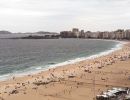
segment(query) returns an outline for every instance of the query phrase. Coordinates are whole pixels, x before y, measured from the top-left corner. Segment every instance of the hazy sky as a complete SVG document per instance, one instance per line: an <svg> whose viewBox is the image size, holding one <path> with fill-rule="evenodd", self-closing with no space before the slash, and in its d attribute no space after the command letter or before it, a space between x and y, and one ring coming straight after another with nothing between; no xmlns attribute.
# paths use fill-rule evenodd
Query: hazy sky
<svg viewBox="0 0 130 100"><path fill-rule="evenodd" d="M69 30L74 27L87 30L96 31L114 30L120 28L129 29L130 27L130 0L0 0L0 30L8 30L14 32L30 32L43 30L46 31L54 31L58 32L64 30Z"/></svg>

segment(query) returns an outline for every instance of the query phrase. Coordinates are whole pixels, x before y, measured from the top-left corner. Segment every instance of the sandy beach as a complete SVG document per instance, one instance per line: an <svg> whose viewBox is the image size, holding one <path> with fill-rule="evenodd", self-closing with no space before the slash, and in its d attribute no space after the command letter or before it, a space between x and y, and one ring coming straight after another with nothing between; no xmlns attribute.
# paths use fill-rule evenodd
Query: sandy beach
<svg viewBox="0 0 130 100"><path fill-rule="evenodd" d="M96 58L83 61L72 64L62 66L55 68L50 69L46 71L43 71L37 74L33 75L29 75L22 77L13 77L13 78L6 81L4 81L0 82L0 100L93 100L96 96L96 95L101 93L104 91L113 87L130 87L130 43L128 43L123 46L121 50L118 50L108 55L103 56Z"/></svg>

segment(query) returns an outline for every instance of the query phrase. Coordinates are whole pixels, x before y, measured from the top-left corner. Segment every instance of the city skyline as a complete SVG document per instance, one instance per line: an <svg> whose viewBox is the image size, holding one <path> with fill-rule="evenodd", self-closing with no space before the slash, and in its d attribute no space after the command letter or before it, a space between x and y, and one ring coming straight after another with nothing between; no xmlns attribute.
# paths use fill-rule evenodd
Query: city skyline
<svg viewBox="0 0 130 100"><path fill-rule="evenodd" d="M129 11L130 9L130 0L52 0L2 0L0 2L0 30L7 30L13 32L34 32L43 30L44 31L59 32L63 30L71 30L72 27L76 27L81 29L93 31L112 31L118 29L129 29L130 23L129 25L130 17Z"/></svg>

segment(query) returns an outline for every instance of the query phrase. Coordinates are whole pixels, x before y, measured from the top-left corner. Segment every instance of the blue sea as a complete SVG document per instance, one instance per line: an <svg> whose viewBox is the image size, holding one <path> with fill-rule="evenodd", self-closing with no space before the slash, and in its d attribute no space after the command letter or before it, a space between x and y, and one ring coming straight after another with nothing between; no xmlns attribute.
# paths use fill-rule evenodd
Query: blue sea
<svg viewBox="0 0 130 100"><path fill-rule="evenodd" d="M121 44L119 42L115 41L98 40L80 39L36 39L0 39L0 80L2 80L10 78L15 75L21 75L38 72L42 70L46 70L46 69L54 67L71 63L76 63L74 62L81 61L87 59L92 59L92 58L107 54L114 51L115 50L121 48Z"/></svg>

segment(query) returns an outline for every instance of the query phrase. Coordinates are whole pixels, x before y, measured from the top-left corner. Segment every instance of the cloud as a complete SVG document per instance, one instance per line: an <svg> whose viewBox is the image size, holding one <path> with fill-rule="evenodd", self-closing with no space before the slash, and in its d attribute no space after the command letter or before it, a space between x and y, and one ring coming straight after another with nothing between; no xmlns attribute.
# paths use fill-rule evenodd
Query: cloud
<svg viewBox="0 0 130 100"><path fill-rule="evenodd" d="M49 12L32 11L28 10L16 9L11 9L5 8L7 9L0 9L0 15L4 15L2 16L6 15L11 16L38 16L36 17L40 16L44 17L45 16L49 16L53 14Z"/></svg>
<svg viewBox="0 0 130 100"><path fill-rule="evenodd" d="M29 31L33 29L36 31L41 29L42 30L44 29L50 31L57 31L64 30L69 27L84 27L88 26L90 30L91 29L96 30L113 29L113 25L120 27L124 27L128 28L128 24L130 27L129 21L130 23L130 16L129 12L130 8L130 0L0 0L0 21L4 23L0 23L0 26L4 26L8 26L8 29L13 29L13 31L18 31L18 29L22 31L24 30ZM8 25L8 22L12 25L18 26L20 28L15 28L14 30L12 26ZM25 25L27 28L20 27L20 26Z"/></svg>

